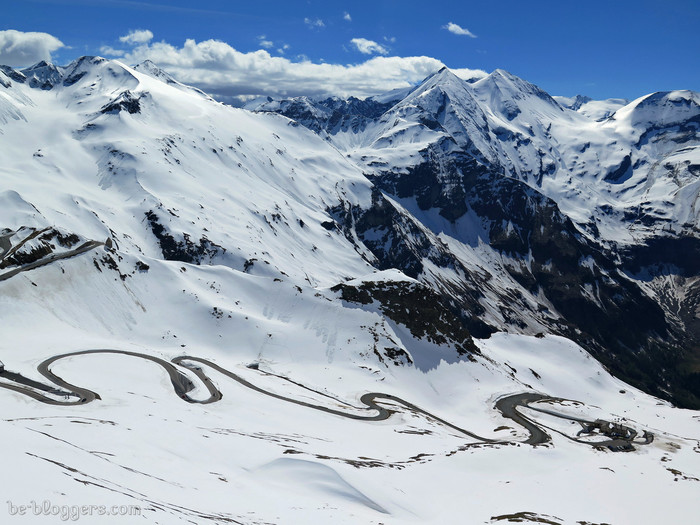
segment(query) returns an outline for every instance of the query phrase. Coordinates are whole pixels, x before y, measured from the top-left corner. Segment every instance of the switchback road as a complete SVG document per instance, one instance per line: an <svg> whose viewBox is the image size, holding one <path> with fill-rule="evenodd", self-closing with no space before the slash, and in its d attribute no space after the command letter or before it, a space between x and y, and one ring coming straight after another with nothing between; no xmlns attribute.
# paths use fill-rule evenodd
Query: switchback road
<svg viewBox="0 0 700 525"><path fill-rule="evenodd" d="M511 442L492 438L484 437L454 424L399 397L379 392L369 392L361 396L362 413L333 408L289 397L263 388L207 359L191 356L180 356L168 361L148 354L112 349L91 349L56 355L45 360L38 365L37 371L52 384L44 384L8 370L0 371L0 387L25 395L40 402L60 406L68 406L88 403L101 399L97 393L68 382L52 372L51 366L59 360L80 356L109 355L121 355L150 361L160 366L168 376L175 393L187 403L205 404L214 403L223 398L221 393L202 368L207 367L249 389L285 403L290 403L345 418L363 421L381 421L389 419L396 411L396 404L406 410L441 424L450 429L482 443L506 444ZM637 439L637 433L631 428L598 420L590 421L531 405L543 402L555 404L566 400L532 392L503 396L496 401L495 407L504 417L513 421L528 433L528 437L523 443L533 445L545 444L552 440L545 426L521 412L519 408L526 408L558 418L570 420L581 424L583 430L578 434L604 435L610 438L588 441L560 433L571 440L597 447L613 450L633 450L633 444L649 444L654 436L645 432L643 438ZM196 386L185 371L195 375L209 394L201 400L189 396ZM300 385L321 395L328 395Z"/></svg>

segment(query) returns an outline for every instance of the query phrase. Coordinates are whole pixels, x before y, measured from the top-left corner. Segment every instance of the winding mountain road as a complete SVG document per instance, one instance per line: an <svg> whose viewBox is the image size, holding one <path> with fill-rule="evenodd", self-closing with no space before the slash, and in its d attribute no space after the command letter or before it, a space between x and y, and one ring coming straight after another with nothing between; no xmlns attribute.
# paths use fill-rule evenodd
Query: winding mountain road
<svg viewBox="0 0 700 525"><path fill-rule="evenodd" d="M332 408L293 398L267 390L209 360L193 356L178 356L169 361L143 353L111 349L91 349L56 355L45 360L37 366L38 372L49 381L51 385L41 383L6 369L0 372L0 387L25 395L40 402L53 405L68 406L88 403L101 399L97 393L85 388L71 384L52 372L51 366L58 361L72 357L102 354L120 355L147 360L160 366L167 374L175 392L180 398L189 403L204 404L214 403L222 399L222 395L213 382L205 373L202 367L207 367L251 390L278 400L341 417L362 421L381 421L389 419L397 410L380 405L382 401L399 405L409 411L423 416L482 443L507 444L512 442L481 436L458 426L399 397L379 392L368 392L360 398L365 414L360 414ZM537 393L527 392L503 396L496 401L495 408L504 416L526 430L529 436L523 443L533 445L545 444L551 441L551 436L544 430L544 426L519 411L521 407L580 423L584 429L600 428L600 421L588 421L554 411L531 406L534 402L545 402L554 403L568 401ZM623 430L622 435L614 435L612 439L593 441L586 441L560 433L571 440L597 447L606 447L611 450L633 450L632 444L649 444L654 436L645 432L642 441L636 439L637 431L617 424L617 430ZM203 399L197 399L189 396L196 386L183 370L190 371L204 386L209 395ZM328 395L296 383L304 388L324 396Z"/></svg>
<svg viewBox="0 0 700 525"><path fill-rule="evenodd" d="M0 370L0 387L29 397L45 404L67 406L89 403L101 399L97 393L66 381L52 372L51 365L60 360L80 356L103 354L121 355L147 360L160 366L167 374L175 392L180 398L189 403L205 404L214 403L222 399L222 395L213 382L205 373L202 366L207 367L251 390L278 400L345 418L362 421L381 421L389 419L397 410L380 405L382 401L395 404L482 443L506 444L511 442L481 436L458 426L399 397L379 392L369 392L361 396L362 414L332 408L293 398L267 390L250 382L241 376L206 359L192 356L178 356L169 361L147 354L113 349L91 349L56 355L45 360L37 366L38 372L52 384L45 384L5 369ZM495 407L501 414L523 428L528 434L525 444L536 445L548 443L551 439L544 426L517 410L523 407L556 417L580 423L582 427L581 433L593 434L595 430L606 430L613 438L605 440L587 441L550 429L574 441L598 447L606 447L611 450L633 450L632 444L648 444L654 439L652 434L644 432L643 441L635 440L637 433L631 428L602 421L589 421L531 405L540 402L558 403L566 400L532 392L503 396L496 401ZM50 255L0 274L0 282L22 272L46 265L52 262L81 254L105 244L97 241L87 241L73 249ZM0 235L0 260L6 259L29 241L46 230L36 230L13 247L10 241L14 231ZM196 386L183 370L195 375L209 394L205 399L197 399L189 396ZM286 380L300 387L326 397L330 396L284 377L273 374L267 374Z"/></svg>
<svg viewBox="0 0 700 525"><path fill-rule="evenodd" d="M28 271L51 263L55 261L76 256L91 250L104 244L103 242L95 241L87 241L76 248L64 252L54 253L38 260L13 269L2 274L0 274L0 281L6 280L22 272ZM4 258L8 256L9 252L2 256Z"/></svg>

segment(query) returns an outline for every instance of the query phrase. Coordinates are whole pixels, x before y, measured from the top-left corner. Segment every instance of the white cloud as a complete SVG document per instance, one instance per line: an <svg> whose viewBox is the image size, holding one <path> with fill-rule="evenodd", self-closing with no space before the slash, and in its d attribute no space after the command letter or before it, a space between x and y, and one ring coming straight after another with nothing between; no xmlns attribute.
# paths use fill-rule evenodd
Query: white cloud
<svg viewBox="0 0 700 525"><path fill-rule="evenodd" d="M383 46L374 41L363 38L354 38L349 42L360 52L364 54L378 54L387 55L389 51Z"/></svg>
<svg viewBox="0 0 700 525"><path fill-rule="evenodd" d="M119 38L120 42L130 45L135 45L144 44L152 40L154 36L150 30L132 30L126 35Z"/></svg>
<svg viewBox="0 0 700 525"><path fill-rule="evenodd" d="M456 69L450 68L450 71L460 78L468 81L473 82L489 75L487 72L479 69L475 69L461 68Z"/></svg>
<svg viewBox="0 0 700 525"><path fill-rule="evenodd" d="M279 54L285 54L285 53L290 47L290 45L288 44L283 44L280 48L276 49Z"/></svg>
<svg viewBox="0 0 700 525"><path fill-rule="evenodd" d="M116 49L110 46L101 46L99 50L101 55L110 56L122 57L126 52L124 50Z"/></svg>
<svg viewBox="0 0 700 525"><path fill-rule="evenodd" d="M348 12L344 12L343 20L344 18L344 20L349 22L352 21L352 17L351 16Z"/></svg>
<svg viewBox="0 0 700 525"><path fill-rule="evenodd" d="M306 18L305 17L304 22L304 23L311 28L321 28L325 27L325 23L319 18L314 19Z"/></svg>
<svg viewBox="0 0 700 525"><path fill-rule="evenodd" d="M51 61L51 53L66 46L59 39L47 33L39 32L24 32L13 30L0 31L0 64L14 67L29 66L43 60Z"/></svg>
<svg viewBox="0 0 700 525"><path fill-rule="evenodd" d="M468 36L472 38L478 38L472 32L465 28L463 28L457 24L450 21L447 25L443 26L443 29L447 29L450 32L454 34L464 36Z"/></svg>
<svg viewBox="0 0 700 525"><path fill-rule="evenodd" d="M198 87L223 101L235 103L246 97L262 95L280 97L304 95L311 96L350 96L365 97L382 93L393 89L410 87L445 66L442 62L434 58L422 56L414 57L394 57L384 56L374 57L358 64L349 65L314 63L303 57L293 61L286 57L272 56L265 50L243 53L224 42L212 40L198 42L189 38L181 48L165 42L159 42L144 44L133 49L122 60L133 65L149 58L180 81ZM469 77L470 70L458 70L461 77Z"/></svg>
<svg viewBox="0 0 700 525"><path fill-rule="evenodd" d="M272 48L275 44L271 41L267 39L266 35L261 35L259 36L258 37L259 45L263 48L267 49Z"/></svg>

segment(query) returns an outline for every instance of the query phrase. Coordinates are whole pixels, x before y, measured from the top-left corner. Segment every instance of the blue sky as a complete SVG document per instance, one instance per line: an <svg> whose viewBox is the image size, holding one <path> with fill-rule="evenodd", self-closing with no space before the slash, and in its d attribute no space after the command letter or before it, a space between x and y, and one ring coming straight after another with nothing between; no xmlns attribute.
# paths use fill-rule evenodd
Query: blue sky
<svg viewBox="0 0 700 525"><path fill-rule="evenodd" d="M623 97L632 99L654 91L676 89L700 90L700 2L696 0L578 2L526 1L479 2L438 0L414 1L276 1L170 0L0 0L0 63L50 57L62 65L83 54L98 54L131 62L150 58L179 79L215 93L221 98L260 94L284 95L332 93L363 96L416 82L444 63L468 78L473 70L505 69L536 84L552 94L564 95L585 94L596 98Z"/></svg>

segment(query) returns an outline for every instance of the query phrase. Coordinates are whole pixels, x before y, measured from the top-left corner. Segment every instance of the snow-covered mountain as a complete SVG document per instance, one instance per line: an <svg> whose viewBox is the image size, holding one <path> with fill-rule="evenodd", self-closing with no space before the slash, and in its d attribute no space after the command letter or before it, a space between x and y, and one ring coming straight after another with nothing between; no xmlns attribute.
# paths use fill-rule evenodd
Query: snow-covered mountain
<svg viewBox="0 0 700 525"><path fill-rule="evenodd" d="M578 95L574 97L553 96L553 98L563 107L576 111L596 121L601 121L606 119L611 116L614 112L628 104L630 101L626 99L616 98L601 100L594 100L586 96Z"/></svg>
<svg viewBox="0 0 700 525"><path fill-rule="evenodd" d="M603 120L561 104L535 86L500 70L470 85L444 69L414 88L368 99L258 101L247 110L228 107L179 82L150 62L133 67L96 57L84 57L63 68L42 62L23 71L0 67L0 361L5 468L2 486L10 514L86 516L92 522L119 523L130 504L152 523L442 523L528 521L570 523L688 522L700 473L696 412L674 408L670 402L697 409L697 212L698 95L690 92L655 94L625 105ZM605 488L592 504L577 495L586 486ZM645 479L642 502L623 508L617 502L640 495L638 479Z"/></svg>
<svg viewBox="0 0 700 525"><path fill-rule="evenodd" d="M583 103L567 108L537 87L500 69L474 83L464 82L445 68L400 98L383 104L363 101L376 111L353 112L352 105L331 120L354 123L343 127L329 125L328 112L343 106L339 102L300 100L262 102L252 109L282 113L315 131L357 163L372 182L447 246L451 255L421 277L454 298L493 330L558 333L579 341L621 376L660 395L674 391L692 406L697 406L700 384L695 366L698 349L695 314L698 241L700 122L699 94L685 91L648 95L621 107L603 121L580 111ZM454 268L463 268L467 278L454 275ZM311 110L299 112L301 101ZM401 267L395 259L384 264ZM464 287L476 301L465 298Z"/></svg>

